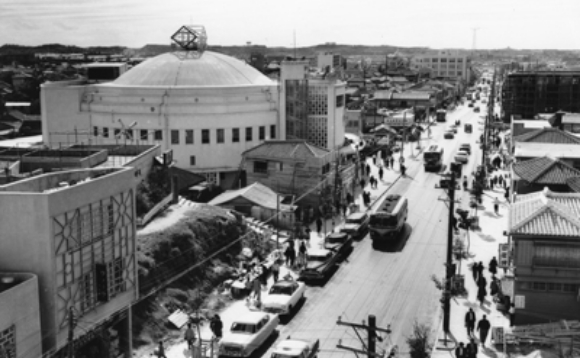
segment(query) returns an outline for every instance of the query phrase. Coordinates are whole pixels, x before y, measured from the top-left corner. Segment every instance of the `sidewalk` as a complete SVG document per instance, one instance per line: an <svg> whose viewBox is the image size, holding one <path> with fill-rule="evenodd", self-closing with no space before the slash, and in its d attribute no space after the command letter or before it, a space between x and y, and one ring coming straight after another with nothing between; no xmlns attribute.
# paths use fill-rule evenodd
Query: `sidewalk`
<svg viewBox="0 0 580 358"><path fill-rule="evenodd" d="M431 356L434 358L455 357L455 349L460 342L469 343L469 339L465 325L465 315L471 307L474 311L476 316L476 328L473 337L478 344L478 356L503 357L503 346L494 344L492 333L494 327L503 327L505 332L511 332L508 316L497 310L496 304L490 294L489 286L492 276L488 269L490 260L494 257L498 258L498 245L507 242L507 237L502 234L507 228L509 209L509 204L505 202L504 195L505 191L497 186L492 190L485 190L477 215L479 219L479 229L469 231L469 241L465 230L460 229L460 236L467 248L469 242L469 258L460 262L460 272L465 278L465 287L468 295L464 297L455 297L451 298L450 323L450 334L446 346L444 342L445 335L442 328L442 319L437 339ZM482 308L476 297L478 288L476 283L472 276L471 265L482 262L485 268L483 274L487 281L486 289L488 293ZM487 316L492 328L488 334L485 346L481 346L477 324L483 315ZM500 200L499 215L494 214L493 203L496 197ZM498 268L496 276L500 281L504 274L503 269ZM494 171L493 175L507 173L503 171ZM458 191L462 195L469 195L464 192ZM463 200L466 204L470 200Z"/></svg>

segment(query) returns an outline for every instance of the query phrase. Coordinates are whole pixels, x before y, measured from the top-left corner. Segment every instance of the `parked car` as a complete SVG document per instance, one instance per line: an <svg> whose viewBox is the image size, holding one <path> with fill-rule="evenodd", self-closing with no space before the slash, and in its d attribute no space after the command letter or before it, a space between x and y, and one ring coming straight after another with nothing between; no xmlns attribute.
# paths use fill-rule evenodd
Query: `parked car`
<svg viewBox="0 0 580 358"><path fill-rule="evenodd" d="M308 249L306 266L299 272L299 280L309 282L320 282L329 278L334 269L339 262L345 259L352 250L352 237L343 231L338 233L332 233L325 238L324 248L312 248Z"/></svg>
<svg viewBox="0 0 580 358"><path fill-rule="evenodd" d="M188 199L195 202L206 203L210 201L224 191L217 185L206 182L201 183L193 186L185 190L182 194Z"/></svg>
<svg viewBox="0 0 580 358"><path fill-rule="evenodd" d="M303 340L291 339L289 336L288 339L282 341L275 346L272 353L271 358L316 358L319 350L319 340L311 341L310 342Z"/></svg>
<svg viewBox="0 0 580 358"><path fill-rule="evenodd" d="M229 332L226 332L220 341L218 350L220 356L245 357L249 356L258 348L272 335L276 332L276 328L280 320L277 315L264 312L248 312L235 319L230 328Z"/></svg>
<svg viewBox="0 0 580 358"><path fill-rule="evenodd" d="M455 162L464 164L468 162L469 160L469 154L465 151L461 151L461 150L457 152L454 158L455 160Z"/></svg>
<svg viewBox="0 0 580 358"><path fill-rule="evenodd" d="M446 130L451 131L455 134L457 133L457 125L453 125L449 127L447 127L449 128Z"/></svg>
<svg viewBox="0 0 580 358"><path fill-rule="evenodd" d="M267 295L263 298L262 302L263 310L270 313L274 313L282 315L286 315L290 314L300 301L304 299L305 289L305 283L292 280L283 280L275 283L270 289Z"/></svg>
<svg viewBox="0 0 580 358"><path fill-rule="evenodd" d="M469 154L471 154L471 144L469 143L462 143L459 148L460 151L465 151Z"/></svg>
<svg viewBox="0 0 580 358"><path fill-rule="evenodd" d="M470 102L468 105L468 107L471 107L469 108L474 107L474 102Z"/></svg>
<svg viewBox="0 0 580 358"><path fill-rule="evenodd" d="M454 132L451 130L447 130L446 132L445 130L444 137L446 139L453 139L454 137Z"/></svg>
<svg viewBox="0 0 580 358"><path fill-rule="evenodd" d="M350 235L354 238L363 238L366 233L367 233L368 229L369 216L363 212L357 212L351 214L346 218L345 223L341 230L341 231Z"/></svg>
<svg viewBox="0 0 580 358"><path fill-rule="evenodd" d="M472 124L466 123L464 126L464 132L467 133L472 133Z"/></svg>
<svg viewBox="0 0 580 358"><path fill-rule="evenodd" d="M474 106L474 111L475 113L479 113L480 111L480 109L477 105L475 108Z"/></svg>

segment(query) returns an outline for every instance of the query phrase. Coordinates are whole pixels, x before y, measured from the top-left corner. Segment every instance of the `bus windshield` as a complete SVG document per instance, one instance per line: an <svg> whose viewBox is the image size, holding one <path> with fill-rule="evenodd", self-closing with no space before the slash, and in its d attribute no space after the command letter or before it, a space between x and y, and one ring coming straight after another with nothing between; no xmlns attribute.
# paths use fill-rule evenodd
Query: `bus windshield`
<svg viewBox="0 0 580 358"><path fill-rule="evenodd" d="M369 224L372 226L383 227L393 227L397 225L397 220L396 216L390 215L380 214L376 214L371 216Z"/></svg>
<svg viewBox="0 0 580 358"><path fill-rule="evenodd" d="M438 160L440 157L441 156L439 152L425 152L424 155L424 159L427 160Z"/></svg>

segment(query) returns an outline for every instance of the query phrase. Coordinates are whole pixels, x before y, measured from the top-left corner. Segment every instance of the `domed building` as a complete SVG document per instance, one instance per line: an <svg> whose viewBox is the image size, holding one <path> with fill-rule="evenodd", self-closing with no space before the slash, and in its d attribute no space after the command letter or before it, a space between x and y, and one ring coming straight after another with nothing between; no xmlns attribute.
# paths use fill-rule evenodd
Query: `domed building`
<svg viewBox="0 0 580 358"><path fill-rule="evenodd" d="M160 144L163 150L172 150L175 166L194 172L204 174L210 181L228 188L232 186L241 163L241 153L267 140L274 139L283 139L278 113L278 85L246 63L229 56L209 51L201 52L181 51L163 54L145 61L109 82L97 81L90 75L87 81L69 81L46 83L41 86L43 137L45 144L52 146L64 146L83 142L87 144ZM98 64L95 74L106 75L112 69ZM113 69L120 66L111 64Z"/></svg>

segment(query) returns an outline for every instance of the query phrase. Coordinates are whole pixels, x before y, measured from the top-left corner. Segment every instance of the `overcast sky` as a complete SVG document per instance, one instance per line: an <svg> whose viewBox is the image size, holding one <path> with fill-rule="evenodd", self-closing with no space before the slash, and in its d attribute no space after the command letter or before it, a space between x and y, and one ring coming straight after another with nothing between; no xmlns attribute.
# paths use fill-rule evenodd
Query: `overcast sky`
<svg viewBox="0 0 580 358"><path fill-rule="evenodd" d="M171 35L183 24L198 24L206 26L209 45L242 45L249 41L253 44L292 47L294 30L298 47L331 42L343 44L390 45L405 47L422 46L434 48L473 48L473 28L478 28L476 48L481 49L510 47L520 49L580 49L580 0L372 0L337 1L319 0L293 0L283 1L261 0L16 0L0 0L0 45L7 43L29 45L56 43L84 46L115 46L141 47L146 44L168 44Z"/></svg>

